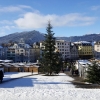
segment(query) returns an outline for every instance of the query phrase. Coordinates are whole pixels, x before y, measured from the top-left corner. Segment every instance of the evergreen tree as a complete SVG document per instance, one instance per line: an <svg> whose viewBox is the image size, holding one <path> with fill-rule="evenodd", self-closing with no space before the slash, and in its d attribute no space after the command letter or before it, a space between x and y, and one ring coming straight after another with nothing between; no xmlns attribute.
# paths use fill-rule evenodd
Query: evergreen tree
<svg viewBox="0 0 100 100"><path fill-rule="evenodd" d="M98 64L94 63L88 67L87 73L87 77L86 81L90 83L96 84L100 84L100 66Z"/></svg>
<svg viewBox="0 0 100 100"><path fill-rule="evenodd" d="M62 57L60 53L59 52L55 52L54 54L53 63L53 72L54 70L55 74L58 74L61 70L62 67L63 69Z"/></svg>
<svg viewBox="0 0 100 100"><path fill-rule="evenodd" d="M45 49L43 50L41 62L41 66L43 67L43 71L47 73L49 75L51 75L53 71L54 72L58 73L61 69L59 66L60 64L60 58L58 53L56 52L55 51L55 39L54 34L52 30L52 27L49 21L48 24L48 25L46 29L47 33L46 35L45 33L45 39L43 43L43 44L45 47Z"/></svg>

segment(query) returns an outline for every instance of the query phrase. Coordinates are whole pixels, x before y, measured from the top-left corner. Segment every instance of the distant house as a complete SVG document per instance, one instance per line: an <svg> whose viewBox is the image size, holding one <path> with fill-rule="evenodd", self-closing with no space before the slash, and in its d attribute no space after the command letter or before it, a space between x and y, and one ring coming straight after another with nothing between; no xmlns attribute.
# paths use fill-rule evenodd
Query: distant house
<svg viewBox="0 0 100 100"><path fill-rule="evenodd" d="M77 60L75 64L76 69L78 69L79 75L81 77L86 78L88 67L88 66L92 64L90 61L86 60Z"/></svg>
<svg viewBox="0 0 100 100"><path fill-rule="evenodd" d="M39 72L38 71L39 66L37 64L33 63L26 63L28 64L20 63L1 63L0 66L0 70L3 70L5 72L33 72L31 71L35 72Z"/></svg>

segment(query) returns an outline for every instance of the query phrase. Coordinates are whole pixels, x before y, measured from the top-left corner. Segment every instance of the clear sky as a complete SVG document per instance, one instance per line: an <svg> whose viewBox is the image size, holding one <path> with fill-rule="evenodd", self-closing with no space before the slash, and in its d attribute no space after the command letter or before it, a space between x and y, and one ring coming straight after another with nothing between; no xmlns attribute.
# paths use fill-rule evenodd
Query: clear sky
<svg viewBox="0 0 100 100"><path fill-rule="evenodd" d="M46 33L46 27L49 20L50 20L53 27L53 30L55 34L55 36L67 36L65 37L74 36L79 36L87 34L98 33L100 33L100 0L0 0L0 36L4 36L12 33L25 31L29 31L36 30L41 32L42 33Z"/></svg>

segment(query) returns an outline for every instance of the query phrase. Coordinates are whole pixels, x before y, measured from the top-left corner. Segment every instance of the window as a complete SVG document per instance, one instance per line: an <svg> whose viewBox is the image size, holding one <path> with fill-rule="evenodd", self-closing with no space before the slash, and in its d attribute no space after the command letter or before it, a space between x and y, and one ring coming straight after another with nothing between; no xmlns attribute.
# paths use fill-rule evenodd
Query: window
<svg viewBox="0 0 100 100"><path fill-rule="evenodd" d="M96 50L99 51L99 49Z"/></svg>
<svg viewBox="0 0 100 100"><path fill-rule="evenodd" d="M23 50L20 50L20 52L23 52Z"/></svg>

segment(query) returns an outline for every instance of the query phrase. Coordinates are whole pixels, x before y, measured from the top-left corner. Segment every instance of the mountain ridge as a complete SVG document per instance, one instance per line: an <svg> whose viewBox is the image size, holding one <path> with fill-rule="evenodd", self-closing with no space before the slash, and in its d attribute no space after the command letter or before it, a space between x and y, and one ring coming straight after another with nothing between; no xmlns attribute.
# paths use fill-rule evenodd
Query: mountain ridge
<svg viewBox="0 0 100 100"><path fill-rule="evenodd" d="M4 43L8 43L9 41L18 42L19 42L20 39L23 38L25 42L29 44L33 44L35 42L39 42L44 40L45 38L44 37L44 33L38 32L40 31L32 30L34 31L30 31L18 32L14 33L4 36L0 37L0 44ZM100 39L100 33L98 34L95 33L91 34L86 34L82 36L77 36L63 37L65 36L61 37L56 37L56 39L61 39L73 42L80 41L99 41Z"/></svg>

